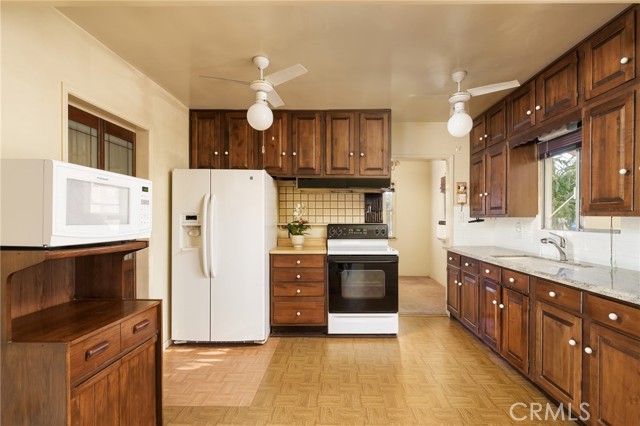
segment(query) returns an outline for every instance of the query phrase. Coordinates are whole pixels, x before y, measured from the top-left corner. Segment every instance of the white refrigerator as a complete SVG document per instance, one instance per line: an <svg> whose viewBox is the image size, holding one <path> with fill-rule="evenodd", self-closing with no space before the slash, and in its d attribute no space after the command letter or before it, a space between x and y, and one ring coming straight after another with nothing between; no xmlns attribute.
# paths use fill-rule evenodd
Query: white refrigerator
<svg viewBox="0 0 640 426"><path fill-rule="evenodd" d="M172 341L223 342L265 342L270 334L269 285L269 250L276 245L277 195L275 183L264 170L231 170L175 169L172 174L172 239L171 294L171 337Z"/></svg>

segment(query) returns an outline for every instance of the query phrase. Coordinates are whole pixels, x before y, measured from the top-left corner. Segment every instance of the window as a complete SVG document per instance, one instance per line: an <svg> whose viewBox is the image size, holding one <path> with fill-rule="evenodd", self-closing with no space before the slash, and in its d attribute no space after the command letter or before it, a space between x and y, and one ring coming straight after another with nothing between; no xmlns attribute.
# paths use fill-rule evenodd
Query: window
<svg viewBox="0 0 640 426"><path fill-rule="evenodd" d="M68 132L69 136L68 147L68 158L69 162L132 176L135 175L135 133L122 127L73 106L69 106Z"/></svg>

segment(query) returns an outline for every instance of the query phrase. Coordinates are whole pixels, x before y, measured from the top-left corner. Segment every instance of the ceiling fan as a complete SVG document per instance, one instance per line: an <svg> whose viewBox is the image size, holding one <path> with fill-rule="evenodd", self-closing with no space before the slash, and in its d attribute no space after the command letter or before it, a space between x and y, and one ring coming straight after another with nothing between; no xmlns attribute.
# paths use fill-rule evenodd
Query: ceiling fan
<svg viewBox="0 0 640 426"><path fill-rule="evenodd" d="M466 71L460 70L452 73L451 76L454 82L457 83L457 92L449 96L449 102L452 106L453 112L447 124L448 132L455 137L462 137L469 133L473 125L472 119L465 110L465 103L469 101L473 96L479 96L520 86L519 80L514 80L492 84L464 90L461 89L461 83L467 75Z"/></svg>
<svg viewBox="0 0 640 426"><path fill-rule="evenodd" d="M266 76L264 76L264 71L269 65L269 58L265 56L259 55L252 58L254 65L259 69L260 75L258 79L250 81L232 79L228 78L202 75L201 77L229 81L249 85L250 88L256 92L256 100L254 104L250 106L247 112L247 120L252 127L257 130L265 130L270 127L273 121L273 115L267 104L267 100L274 107L278 107L284 105L283 101L275 90L275 87L308 72L308 71L302 64L297 64Z"/></svg>

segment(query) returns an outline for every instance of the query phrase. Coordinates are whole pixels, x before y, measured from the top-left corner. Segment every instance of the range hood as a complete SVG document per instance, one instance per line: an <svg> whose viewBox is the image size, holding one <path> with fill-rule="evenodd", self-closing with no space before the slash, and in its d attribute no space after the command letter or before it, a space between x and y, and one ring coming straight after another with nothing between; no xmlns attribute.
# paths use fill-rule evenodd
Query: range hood
<svg viewBox="0 0 640 426"><path fill-rule="evenodd" d="M383 192L389 189L391 185L391 178L296 178L296 187L299 189L326 189L338 191L379 192Z"/></svg>

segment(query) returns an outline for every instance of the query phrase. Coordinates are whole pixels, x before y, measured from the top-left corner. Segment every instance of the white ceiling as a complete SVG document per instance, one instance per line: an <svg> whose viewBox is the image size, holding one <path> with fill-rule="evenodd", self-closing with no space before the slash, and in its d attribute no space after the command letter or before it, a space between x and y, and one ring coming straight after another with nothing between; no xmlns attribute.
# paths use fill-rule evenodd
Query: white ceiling
<svg viewBox="0 0 640 426"><path fill-rule="evenodd" d="M446 121L449 113L448 95L456 90L449 73L464 68L469 74L461 86L469 88L512 79L525 81L625 8L627 4L474 4L392 1L311 2L293 1L202 1L166 1L108 2L104 1L52 2L62 13L171 93L189 108L222 109L247 109L255 98L249 87L230 82L201 78L202 74L245 80L257 79L258 73L250 59L257 54L267 55L271 61L267 74L301 62L310 72L277 88L285 104L282 109L392 108L393 121ZM472 98L469 112L474 116L506 94L502 93Z"/></svg>

